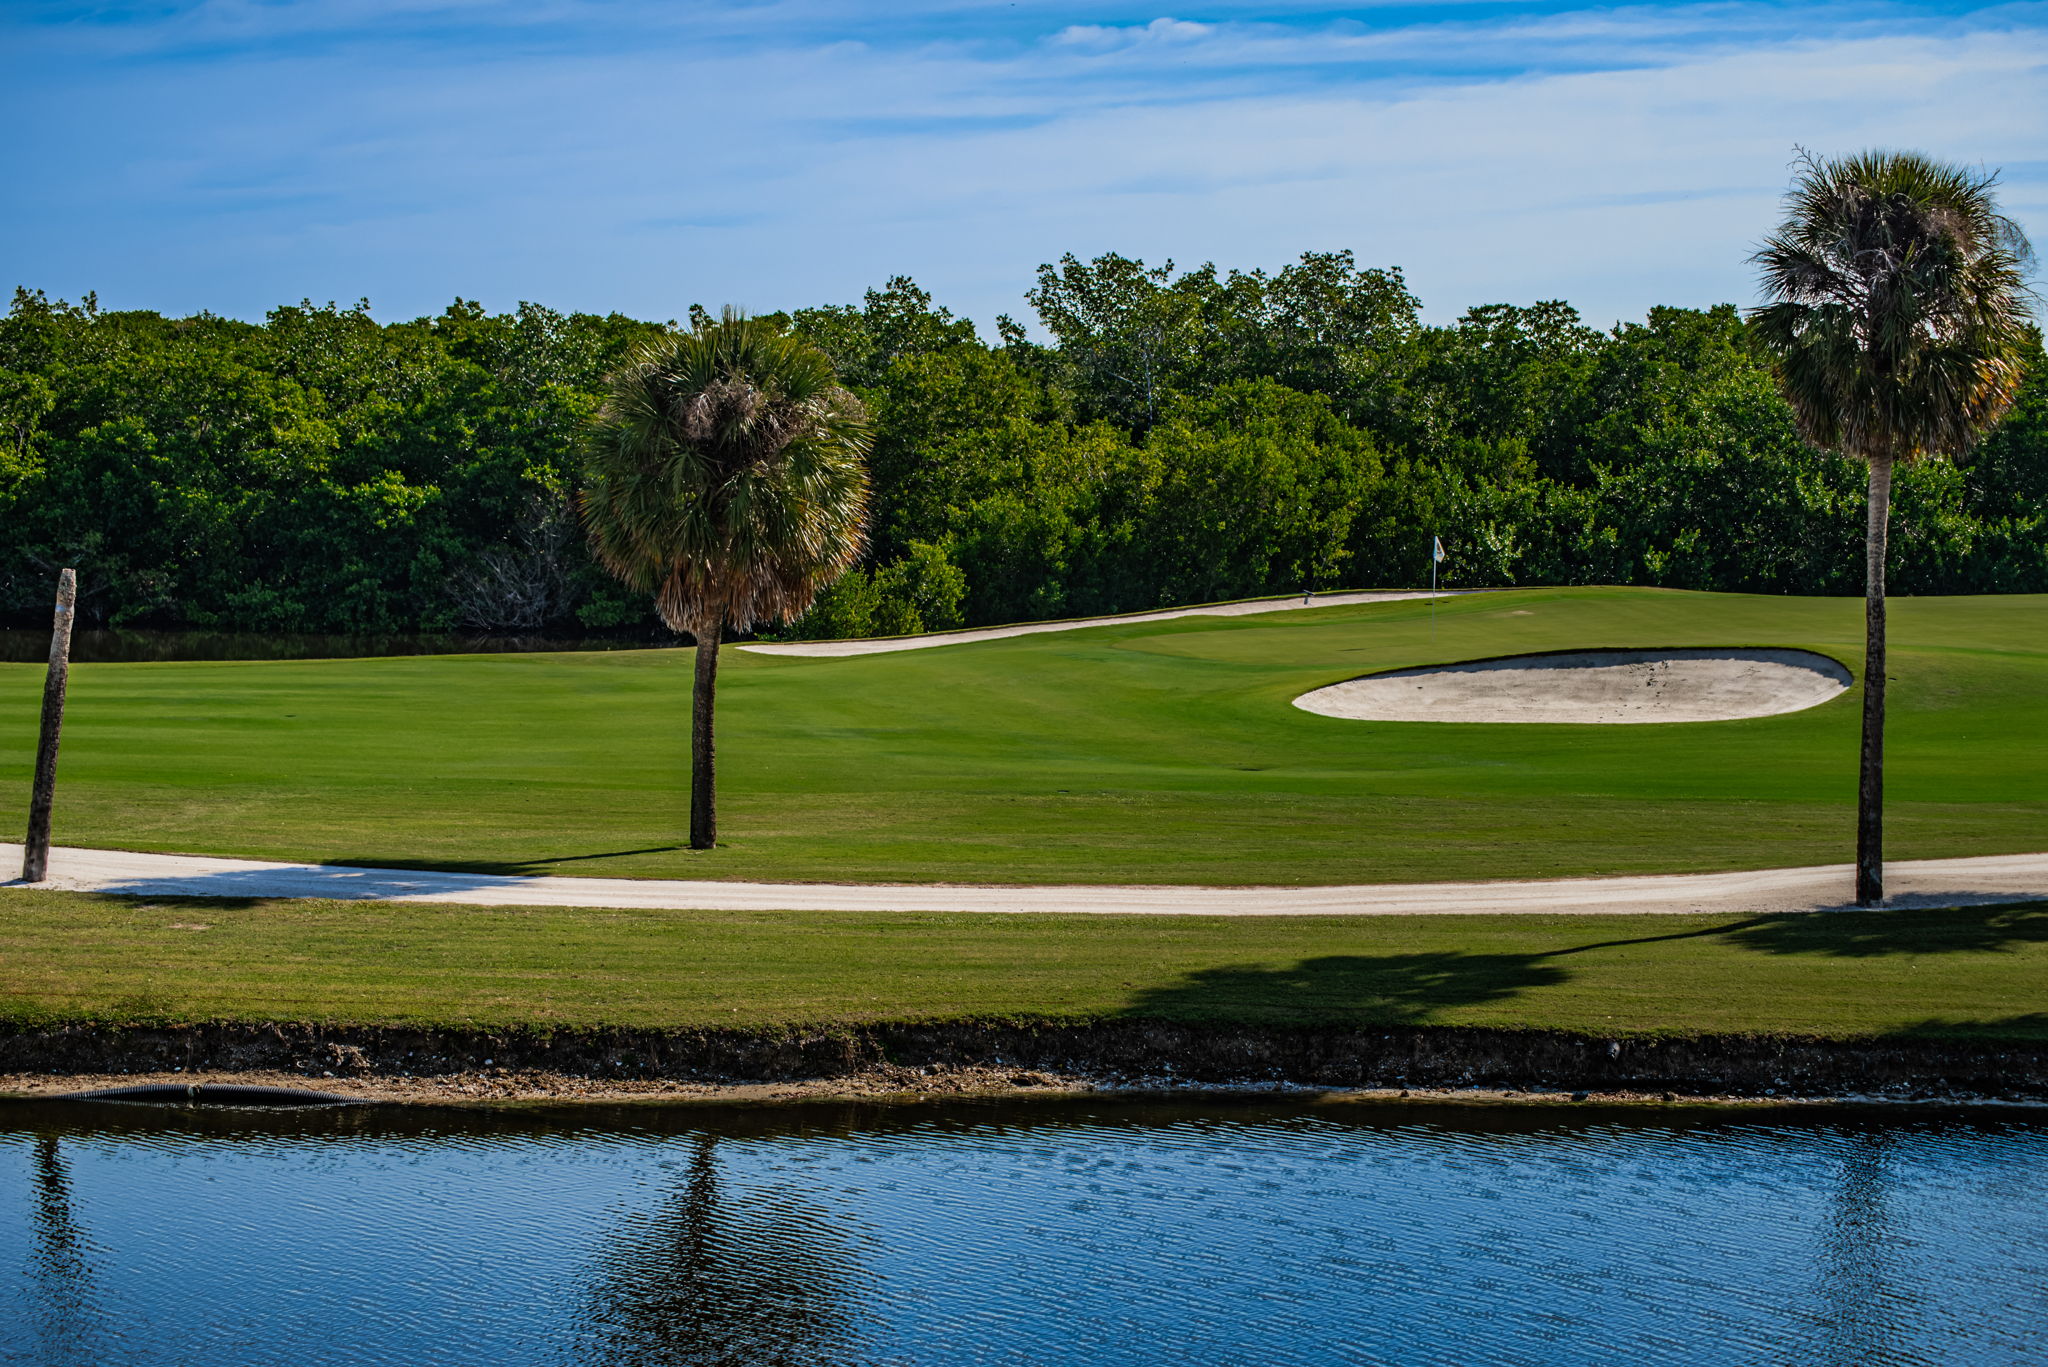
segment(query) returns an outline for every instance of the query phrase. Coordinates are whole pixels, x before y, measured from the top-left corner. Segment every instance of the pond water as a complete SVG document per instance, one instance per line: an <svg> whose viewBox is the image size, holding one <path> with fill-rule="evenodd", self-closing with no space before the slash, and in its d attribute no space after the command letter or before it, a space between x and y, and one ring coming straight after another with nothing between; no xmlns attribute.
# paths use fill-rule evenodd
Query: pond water
<svg viewBox="0 0 2048 1367"><path fill-rule="evenodd" d="M209 660L351 658L418 655L582 651L661 648L678 645L678 638L668 634L610 637L573 637L450 635L375 635L367 636L276 633L78 629L73 634L71 658L74 663L110 663ZM0 628L0 663L45 663L52 640L48 629Z"/></svg>
<svg viewBox="0 0 2048 1367"><path fill-rule="evenodd" d="M942 1106L662 1107L489 1110L349 1108L287 1113L8 1103L0 1116L0 1362L31 1364L1033 1364L1843 1364L2016 1364L2048 1362L2048 1124L2021 1111L1566 1110L1091 1098Z"/></svg>

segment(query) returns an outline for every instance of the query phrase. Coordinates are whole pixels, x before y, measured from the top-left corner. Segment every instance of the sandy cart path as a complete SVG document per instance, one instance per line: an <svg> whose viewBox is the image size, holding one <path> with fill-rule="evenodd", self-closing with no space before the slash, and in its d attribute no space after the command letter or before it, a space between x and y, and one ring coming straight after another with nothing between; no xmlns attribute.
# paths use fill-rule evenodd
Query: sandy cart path
<svg viewBox="0 0 2048 1367"><path fill-rule="evenodd" d="M766 654L824 657L841 657L895 652L1110 625L1134 624L1197 616L1235 616L1432 597L1428 590L1356 591L1317 594L1308 603L1296 598L1255 600L1121 615L983 628L906 637L813 642L749 643L735 648ZM1443 598L1474 590L1441 590L1433 596Z"/></svg>
<svg viewBox="0 0 2048 1367"><path fill-rule="evenodd" d="M1854 884L1850 864L1728 873L1514 881L1299 887L1028 886L811 884L497 875L261 862L213 857L59 848L52 853L50 888L147 896L236 896L420 902L496 906L573 906L628 909L1188 915L1301 915L1665 913L1778 913L1845 909ZM1922 907L2048 900L2048 853L1891 863L1886 867L1891 906ZM0 843L0 868L19 869L22 847Z"/></svg>

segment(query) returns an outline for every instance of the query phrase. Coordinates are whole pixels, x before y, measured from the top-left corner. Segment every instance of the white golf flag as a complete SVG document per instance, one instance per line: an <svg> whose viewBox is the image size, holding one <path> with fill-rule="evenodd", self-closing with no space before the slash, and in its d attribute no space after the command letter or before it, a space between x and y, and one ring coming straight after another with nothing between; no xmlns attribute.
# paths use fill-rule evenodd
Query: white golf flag
<svg viewBox="0 0 2048 1367"><path fill-rule="evenodd" d="M1440 563L1446 559L1446 553L1439 537L1433 536L1433 561Z"/></svg>

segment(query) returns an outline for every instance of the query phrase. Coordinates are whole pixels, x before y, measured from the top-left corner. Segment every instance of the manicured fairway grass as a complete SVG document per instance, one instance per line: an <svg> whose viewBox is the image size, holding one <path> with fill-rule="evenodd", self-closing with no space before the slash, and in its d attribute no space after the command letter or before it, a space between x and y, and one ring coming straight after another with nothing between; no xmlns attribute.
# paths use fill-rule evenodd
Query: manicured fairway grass
<svg viewBox="0 0 2048 1367"><path fill-rule="evenodd" d="M1583 588L1473 596L1430 608L1413 602L1120 626L865 658L805 659L728 652L720 688L723 847L693 855L684 843L689 651L76 667L57 810L59 843L364 863L414 863L490 871L874 881L1309 883L1699 870L1846 861L1851 853L1859 690L1807 712L1746 722L1600 727L1358 723L1311 715L1289 705L1304 690L1383 668L1544 649L1707 645L1808 647L1861 669L1861 602ZM2048 597L1894 601L1889 855L1905 858L2048 850ZM24 821L41 667L0 665L0 830Z"/></svg>
<svg viewBox="0 0 2048 1367"><path fill-rule="evenodd" d="M578 909L500 909L323 902L132 899L34 891L0 891L0 1020L289 1020L477 1026L739 1027L1021 1016L1079 1019L1127 1017L1267 1025L1484 1025L1609 1033L1764 1032L1840 1036L1909 1033L2048 1040L2048 907L1767 917L1483 916L1276 919L633 912Z"/></svg>

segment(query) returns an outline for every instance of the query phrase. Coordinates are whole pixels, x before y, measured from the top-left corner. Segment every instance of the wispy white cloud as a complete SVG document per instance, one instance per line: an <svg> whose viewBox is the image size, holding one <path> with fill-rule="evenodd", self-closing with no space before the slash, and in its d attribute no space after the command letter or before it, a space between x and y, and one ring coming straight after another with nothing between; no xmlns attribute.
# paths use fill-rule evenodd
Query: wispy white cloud
<svg viewBox="0 0 2048 1367"><path fill-rule="evenodd" d="M1071 250L1273 266L1307 248L1353 247L1367 262L1405 265L1438 317L1483 300L1569 296L1601 323L1663 303L1747 297L1745 252L1769 225L1794 142L1828 150L1886 143L2013 167L2005 198L2038 235L2047 236L2048 18L2038 4L1945 18L1878 6L1832 11L1728 3L1570 12L1461 6L1398 23L1291 8L1136 15L1084 4L1026 4L1024 18L929 0L865 30L851 7L813 0L747 6L584 0L209 0L158 23L16 30L13 94L38 134L0 151L0 168L35 211L0 220L0 249L24 282L139 306L251 312L284 298L371 296L387 314L423 311L462 295L674 316L693 300L771 308L849 297L892 272L909 271L982 322L1018 305L1034 264Z"/></svg>
<svg viewBox="0 0 2048 1367"><path fill-rule="evenodd" d="M1164 44L1189 44L1208 37L1217 31L1216 26L1161 16L1145 24L1123 25L1071 25L1053 34L1050 40L1053 44L1098 51Z"/></svg>

